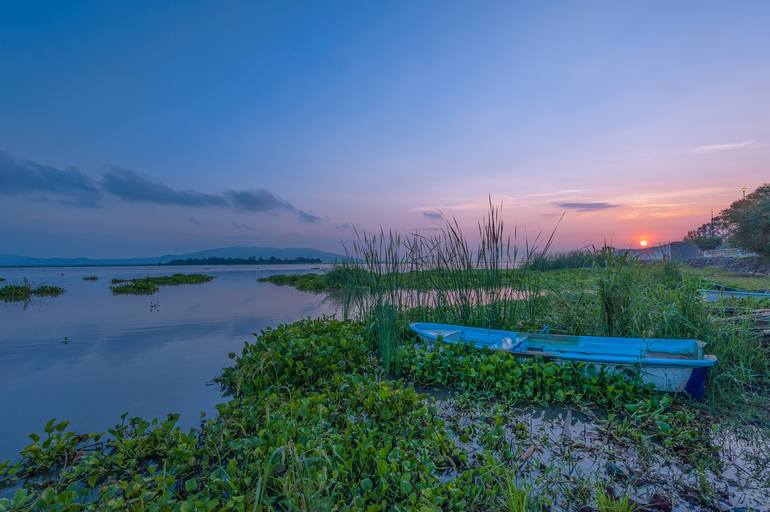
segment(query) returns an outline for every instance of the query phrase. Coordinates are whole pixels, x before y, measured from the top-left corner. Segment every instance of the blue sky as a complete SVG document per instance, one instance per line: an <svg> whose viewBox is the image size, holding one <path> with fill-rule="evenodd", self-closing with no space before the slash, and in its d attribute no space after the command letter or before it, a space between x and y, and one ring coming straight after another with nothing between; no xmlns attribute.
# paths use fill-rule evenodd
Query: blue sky
<svg viewBox="0 0 770 512"><path fill-rule="evenodd" d="M565 249L608 240L620 245L676 239L750 188L770 180L770 2L192 2L3 2L0 28L0 254L134 256L234 245L312 246L333 250L353 235L349 226L436 229L439 211L473 228L490 195L503 203L506 219L531 233L549 229L565 211L556 246Z"/></svg>

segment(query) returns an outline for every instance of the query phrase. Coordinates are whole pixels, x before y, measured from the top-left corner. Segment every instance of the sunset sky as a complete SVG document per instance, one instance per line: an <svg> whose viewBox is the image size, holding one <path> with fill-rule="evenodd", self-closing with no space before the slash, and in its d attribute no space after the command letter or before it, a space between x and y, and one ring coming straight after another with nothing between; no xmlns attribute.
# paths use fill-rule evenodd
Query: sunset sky
<svg viewBox="0 0 770 512"><path fill-rule="evenodd" d="M145 256L233 245L294 246L336 250L352 236L352 227L432 230L452 215L471 230L491 199L503 203L506 221L531 236L551 230L564 212L555 247L569 249L608 241L620 247L677 240L734 200L770 178L770 1L498 2L332 2L19 2L0 5L0 253L40 256Z"/></svg>

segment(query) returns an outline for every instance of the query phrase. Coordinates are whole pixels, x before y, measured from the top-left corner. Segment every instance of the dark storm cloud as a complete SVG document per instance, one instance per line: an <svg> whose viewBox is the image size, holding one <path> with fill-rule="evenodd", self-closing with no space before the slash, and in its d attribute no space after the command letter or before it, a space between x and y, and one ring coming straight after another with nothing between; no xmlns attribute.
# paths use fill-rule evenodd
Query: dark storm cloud
<svg viewBox="0 0 770 512"><path fill-rule="evenodd" d="M612 204L604 202L563 202L561 203L556 203L558 207L584 212L596 211L619 207L621 205Z"/></svg>
<svg viewBox="0 0 770 512"><path fill-rule="evenodd" d="M423 216L431 220L438 221L443 220L443 214L439 211L425 211L427 212L423 212Z"/></svg>
<svg viewBox="0 0 770 512"><path fill-rule="evenodd" d="M124 200L138 202L147 202L159 204L174 205L198 208L207 207L226 207L229 203L221 196L188 190L177 191L160 182L153 181L140 175L134 171L111 166L101 179L101 185L104 190Z"/></svg>
<svg viewBox="0 0 770 512"><path fill-rule="evenodd" d="M75 168L60 169L29 161L17 160L7 153L0 150L0 194L9 195L37 195L39 199L46 200L53 198L62 203L83 207L94 207L99 205L101 195L97 183L91 177Z"/></svg>

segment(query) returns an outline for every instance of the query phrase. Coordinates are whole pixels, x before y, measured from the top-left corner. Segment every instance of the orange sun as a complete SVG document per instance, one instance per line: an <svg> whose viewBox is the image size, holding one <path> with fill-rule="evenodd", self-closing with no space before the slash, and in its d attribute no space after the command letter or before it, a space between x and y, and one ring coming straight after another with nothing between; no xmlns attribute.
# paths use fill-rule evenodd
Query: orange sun
<svg viewBox="0 0 770 512"><path fill-rule="evenodd" d="M648 245L648 241L644 239L639 242L640 246L645 247Z"/></svg>

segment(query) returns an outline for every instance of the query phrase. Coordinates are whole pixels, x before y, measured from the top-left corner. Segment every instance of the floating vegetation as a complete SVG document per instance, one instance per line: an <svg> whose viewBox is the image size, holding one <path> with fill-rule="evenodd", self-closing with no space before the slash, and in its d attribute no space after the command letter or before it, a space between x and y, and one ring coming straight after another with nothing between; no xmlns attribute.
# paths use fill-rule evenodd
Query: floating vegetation
<svg viewBox="0 0 770 512"><path fill-rule="evenodd" d="M520 362L509 355L450 346L428 352L414 347L402 358L407 380L383 380L375 341L361 323L326 319L303 321L264 331L238 355L230 354L235 363L218 378L229 399L196 429L181 429L174 414L163 420L124 419L107 433L83 434L69 431L67 421L50 420L42 436L34 433L19 462L0 464L0 485L19 489L0 504L0 509L25 510L167 510L445 510L449 511L597 509L626 511L661 502L661 495L690 510L713 491L708 475L717 470L707 432L695 427L693 415L667 395L653 393L639 383L602 373L588 374L576 365L560 366L536 361ZM521 409L534 402L570 404L554 428ZM574 424L588 405L604 404L607 410L591 424ZM432 399L416 391L412 383L450 388L450 397ZM666 481L672 466L684 466L677 482ZM635 475L627 465L635 461L651 471ZM605 452L594 454L598 446L606 446Z"/></svg>
<svg viewBox="0 0 770 512"><path fill-rule="evenodd" d="M169 276L149 276L144 278L124 279L112 279L112 284L111 289L114 294L130 294L151 295L158 291L160 286L172 286L190 284L200 284L208 282L215 278L212 276L201 274L186 274L176 273Z"/></svg>
<svg viewBox="0 0 770 512"><path fill-rule="evenodd" d="M89 275L91 276L85 276L84 275L83 280L90 281L96 281L99 279L98 276L94 275Z"/></svg>
<svg viewBox="0 0 770 512"><path fill-rule="evenodd" d="M44 427L44 435L31 434L32 443L22 451L22 461L0 467L0 484L21 487L13 497L0 502L0 508L115 510L137 509L242 510L499 510L516 503L514 510L538 510L540 498L510 475L519 462L497 459L492 451L480 459L454 443L436 408L404 381L381 381L372 345L360 324L333 320L302 321L263 332L254 344L248 344L221 377L220 382L233 398L218 407L218 415L202 423L201 428L185 431L176 425L176 415L164 420L125 419L106 434L78 434L68 430L68 422L52 420Z"/></svg>
<svg viewBox="0 0 770 512"><path fill-rule="evenodd" d="M204 258L175 259L160 265L174 266L193 265L197 266L208 265L267 265L290 264L320 264L324 262L320 259L316 258L299 257L293 258L279 258L273 257L265 258L261 257L235 258L213 257L208 257Z"/></svg>
<svg viewBox="0 0 770 512"><path fill-rule="evenodd" d="M306 273L304 274L282 274L259 278L256 280L259 282L266 282L274 284L278 286L290 286L302 291L321 292L329 290L331 288L324 274Z"/></svg>
<svg viewBox="0 0 770 512"><path fill-rule="evenodd" d="M58 296L64 293L64 289L59 287L48 285L42 285L37 287L33 287L26 282L21 285L7 285L0 288L0 300L7 302L24 301L28 301L34 296L42 297L45 296L53 297Z"/></svg>
<svg viewBox="0 0 770 512"><path fill-rule="evenodd" d="M280 286L290 286L302 291L318 292L322 292L343 289L351 284L350 270L341 268L335 268L326 273L281 274L269 276L257 279L258 282L268 282Z"/></svg>

